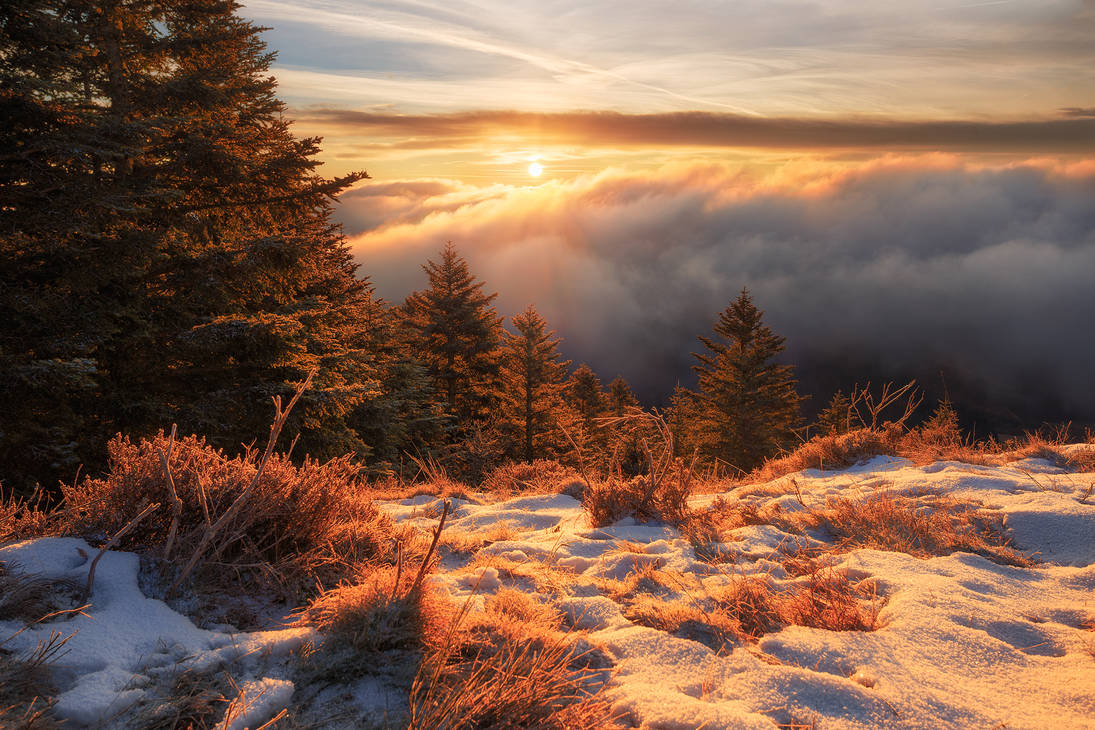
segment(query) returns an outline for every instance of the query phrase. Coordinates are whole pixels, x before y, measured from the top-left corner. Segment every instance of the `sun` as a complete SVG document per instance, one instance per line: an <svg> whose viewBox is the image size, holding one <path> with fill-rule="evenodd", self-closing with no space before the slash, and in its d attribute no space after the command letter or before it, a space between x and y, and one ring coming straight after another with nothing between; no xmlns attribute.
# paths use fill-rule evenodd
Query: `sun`
<svg viewBox="0 0 1095 730"><path fill-rule="evenodd" d="M538 177L542 174L543 170L543 166L539 163L534 161L528 167L528 172L530 176L534 177Z"/></svg>

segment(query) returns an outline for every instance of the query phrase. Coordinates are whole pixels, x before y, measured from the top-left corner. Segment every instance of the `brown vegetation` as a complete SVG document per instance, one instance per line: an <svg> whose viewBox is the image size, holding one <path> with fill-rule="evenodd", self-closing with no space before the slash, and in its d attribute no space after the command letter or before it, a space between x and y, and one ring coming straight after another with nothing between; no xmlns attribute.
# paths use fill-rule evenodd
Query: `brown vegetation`
<svg viewBox="0 0 1095 730"><path fill-rule="evenodd" d="M838 540L835 549L841 551L864 548L908 553L923 558L960 552L974 553L1001 564L1024 566L1034 565L1033 560L1011 547L1004 518L984 510L974 503L959 501L943 495L926 495L916 498L898 496L882 491L860 499L831 498L824 509L795 513L787 517L799 526L822 527Z"/></svg>
<svg viewBox="0 0 1095 730"><path fill-rule="evenodd" d="M561 615L518 591L503 590L486 601L484 611L471 613L466 608L453 624L446 642L427 655L411 687L409 730L498 730L528 727L563 730L597 730L617 727L609 703L598 695L607 677L602 671L589 667L588 652L579 651L575 636L560 631Z"/></svg>
<svg viewBox="0 0 1095 730"><path fill-rule="evenodd" d="M573 489L573 485L581 482L581 475L577 471L554 460L538 459L531 462L521 462L502 465L489 472L482 482L481 487L484 491L497 495L508 495L524 493L542 494L563 492Z"/></svg>
<svg viewBox="0 0 1095 730"><path fill-rule="evenodd" d="M818 565L804 577L777 589L767 576L733 576L727 584L697 596L687 589L685 598L672 600L646 595L633 597L625 607L625 614L630 620L699 641L719 651L734 642L749 642L788 625L798 625L834 631L869 631L877 628L880 603L872 581L851 582L846 573L825 565Z"/></svg>
<svg viewBox="0 0 1095 730"><path fill-rule="evenodd" d="M173 442L169 483L160 455L168 452L169 439L162 434L136 443L120 436L110 442L111 471L105 476L64 488L65 506L61 517L66 533L84 536L111 535L119 531L145 504L169 500L172 483L179 502L177 512L162 506L128 533L118 547L164 559L171 534L175 534L173 557L182 560L193 554L211 527L258 475L248 506L230 518L207 551L210 566L218 576L233 576L298 595L311 589L317 581L331 585L368 562L392 562L399 543L414 543L409 530L392 525L367 496L357 468L346 457L322 463L306 458L301 467L294 466L285 455L271 455L260 475L255 451L232 459L193 436Z"/></svg>

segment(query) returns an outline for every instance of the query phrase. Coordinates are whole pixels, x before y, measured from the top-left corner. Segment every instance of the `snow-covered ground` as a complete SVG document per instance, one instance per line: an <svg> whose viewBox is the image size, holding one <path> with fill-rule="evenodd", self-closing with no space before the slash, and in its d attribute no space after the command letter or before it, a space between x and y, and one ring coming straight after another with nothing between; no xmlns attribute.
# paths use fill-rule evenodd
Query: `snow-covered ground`
<svg viewBox="0 0 1095 730"><path fill-rule="evenodd" d="M918 468L903 460L882 457L841 472L806 471L795 475L796 497L775 495L788 476L747 498L761 506L775 499L788 510L823 505L829 496L860 497L881 490L914 496L929 491L975 501L1006 516L1016 546L1042 562L1033 567L1010 567L965 552L922 560L903 553L858 549L835 557L853 580L874 579L882 605L877 630L838 632L790 625L751 642L736 642L720 649L627 620L620 590L637 577L656 573L662 583L660 598L690 600L742 576L763 576L779 589L799 579L785 573L776 550L791 537L769 524L735 529L724 544L735 562L703 562L675 529L626 521L604 528L591 527L578 501L566 495L524 496L493 503L486 497L456 501L445 533L505 536L473 552L445 550L441 570L430 579L457 599L478 602L505 586L525 591L555 606L612 664L613 677L604 691L625 718L647 728L769 728L794 722L824 728L928 727L1095 728L1095 513L1094 474L1067 474L1038 459L993 468L945 461ZM190 620L139 593L136 556L109 552L98 566L93 605L83 616L35 627L11 640L4 648L29 649L55 629L75 634L57 664L58 712L76 727L108 724L129 706L147 700L157 674L182 662L198 667L227 663L252 701L232 727L255 727L294 701L286 654L314 637L308 629L247 633L197 629ZM30 572L85 581L91 547L76 539L44 539L0 548L0 559ZM424 496L382 505L395 519L435 527L442 501ZM0 641L20 628L18 621L0 621ZM703 495L692 500L700 508L717 495Z"/></svg>

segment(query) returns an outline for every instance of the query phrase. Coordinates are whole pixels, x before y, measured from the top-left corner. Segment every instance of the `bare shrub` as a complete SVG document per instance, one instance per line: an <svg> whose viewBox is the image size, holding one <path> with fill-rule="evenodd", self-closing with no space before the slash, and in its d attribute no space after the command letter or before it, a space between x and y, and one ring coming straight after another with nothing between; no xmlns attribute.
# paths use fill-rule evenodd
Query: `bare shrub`
<svg viewBox="0 0 1095 730"><path fill-rule="evenodd" d="M593 526L604 526L629 516L640 522L658 521L678 526L687 520L690 513L687 501L692 492L694 459L687 461L675 456L674 438L667 424L659 414L633 409L628 415L610 421L623 424L634 422L654 435L641 437L638 442L645 459L645 473L627 479L620 468L611 469L607 478L589 483L583 499L583 504Z"/></svg>
<svg viewBox="0 0 1095 730"><path fill-rule="evenodd" d="M627 517L643 523L656 521L671 525L677 525L686 521L689 514L687 499L691 493L691 477L687 466L674 469L672 476L655 480L646 475L623 480L612 477L605 481L593 483L584 495L583 505L593 526L605 526Z"/></svg>
<svg viewBox="0 0 1095 730"><path fill-rule="evenodd" d="M369 499L356 467L345 457L322 463L308 458L297 468L283 455L271 454L253 490L247 509L237 511L207 550L209 565L220 577L235 576L294 594L309 591L317 581L333 585L352 568L350 560L392 562L398 543L409 538L409 528L397 528ZM65 488L64 520L67 533L96 538L116 533L145 505L168 498L170 487L160 454L170 451L172 482L180 504L177 513L161 507L124 536L119 548L156 556L163 553L168 535L176 531L175 556L181 559L194 554L217 518L222 517L259 472L255 451L230 459L198 437L182 437L169 450L169 439L162 433L135 443L119 435L109 443L110 467L108 475Z"/></svg>
<svg viewBox="0 0 1095 730"><path fill-rule="evenodd" d="M20 540L42 537L56 534L59 528L56 511L44 508L42 502L44 493L38 492L31 498L20 498L12 494L5 495L0 489L0 545Z"/></svg>

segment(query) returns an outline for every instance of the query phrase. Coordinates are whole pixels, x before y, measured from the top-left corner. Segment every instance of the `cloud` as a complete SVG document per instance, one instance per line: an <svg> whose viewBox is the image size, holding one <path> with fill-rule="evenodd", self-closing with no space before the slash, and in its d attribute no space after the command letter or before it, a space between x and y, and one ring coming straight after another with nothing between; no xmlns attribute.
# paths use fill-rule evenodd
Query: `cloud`
<svg viewBox="0 0 1095 730"><path fill-rule="evenodd" d="M1066 107L1059 110L1060 114L1065 117L1086 118L1091 117L1095 118L1095 107Z"/></svg>
<svg viewBox="0 0 1095 730"><path fill-rule="evenodd" d="M512 138L528 144L577 144L593 147L704 147L800 149L931 149L1004 152L1095 152L1095 119L1082 109L1066 110L1066 118L1019 121L910 121L894 120L782 118L703 112L628 114L613 112L539 113L515 111L475 111L425 115L407 115L336 109L308 109L297 112L298 121L324 124L328 128L399 140L386 146L420 148L425 144L440 148L482 142L486 139Z"/></svg>
<svg viewBox="0 0 1095 730"><path fill-rule="evenodd" d="M863 377L936 376L942 369L952 387L966 387L1005 414L1000 418L1061 416L1095 421L1095 390L1090 379L1095 356L1090 319L1095 309L1095 169L1089 161L1067 165L1048 160L997 167L976 166L946 154L910 158L890 157L827 172L789 167L767 177L713 164L673 164L652 172L610 171L595 176L525 188L492 188L479 197L464 184L443 181L401 185L347 199L341 215L375 223L392 195L401 199L395 220L359 234L350 241L356 257L384 295L397 300L425 283L419 265L452 239L490 289L500 291L499 309L511 315L533 302L565 339L566 356L592 364L605 378L620 373L637 384L648 399L666 395L678 380L687 382L696 335L708 331L717 314L746 285L776 331L788 338L788 353L808 386L824 399L836 384Z"/></svg>

